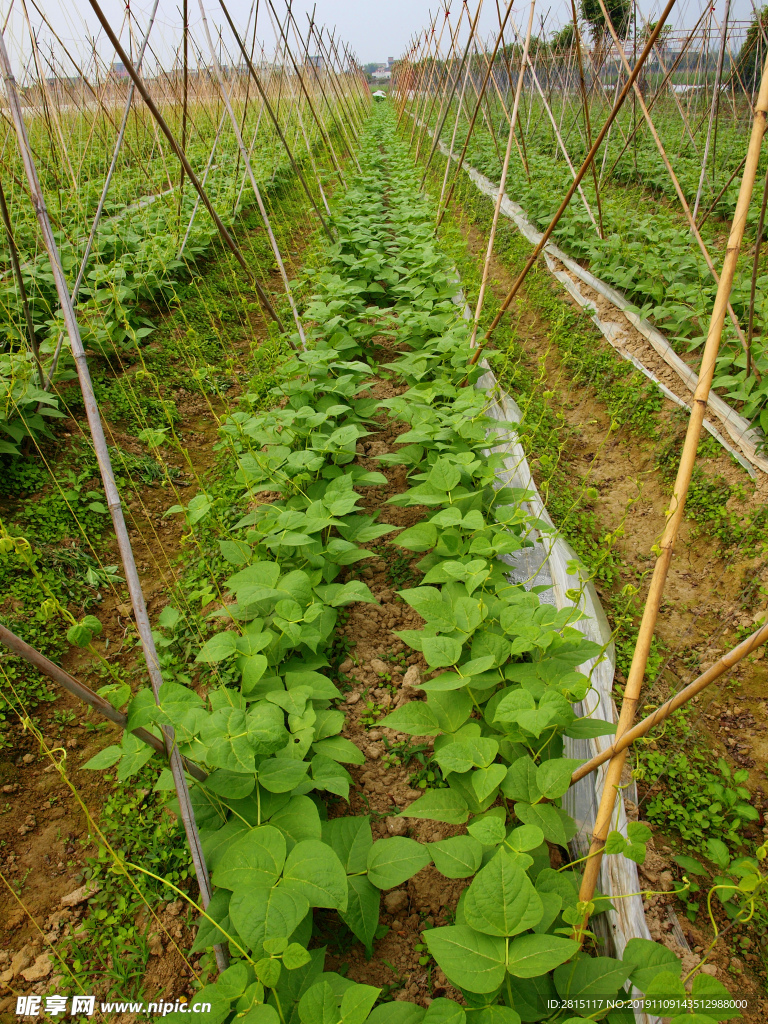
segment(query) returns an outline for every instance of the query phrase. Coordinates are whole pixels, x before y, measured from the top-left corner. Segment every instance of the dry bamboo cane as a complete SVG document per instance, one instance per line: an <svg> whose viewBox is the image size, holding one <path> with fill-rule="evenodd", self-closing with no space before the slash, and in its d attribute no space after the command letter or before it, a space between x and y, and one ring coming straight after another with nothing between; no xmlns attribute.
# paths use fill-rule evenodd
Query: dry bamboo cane
<svg viewBox="0 0 768 1024"><path fill-rule="evenodd" d="M482 8L483 0L478 0L478 6L474 18L470 23L469 34L456 77L452 85L447 84L445 94L447 101L444 108L439 116L430 150L419 188L423 189L431 162L437 149L444 124L450 110L450 105L455 91L462 76L468 55L472 45L477 24Z"/></svg>
<svg viewBox="0 0 768 1024"><path fill-rule="evenodd" d="M634 88L637 99L652 136L672 182L690 229L704 257L710 272L717 285L719 280L715 267L705 243L695 223L694 215L691 211L677 177L673 169L644 100L639 86L635 83ZM629 66L604 1L598 0L608 27L626 70L629 71ZM728 303L728 313L734 328L746 353L746 339L737 317L730 303Z"/></svg>
<svg viewBox="0 0 768 1024"><path fill-rule="evenodd" d="M669 717L672 713L689 702L714 681L719 678L768 640L768 621L744 641L722 657L717 662L688 685L636 725L622 734L620 739L576 769L571 778L571 785L590 774L601 765L626 749L639 739L645 736L654 728Z"/></svg>
<svg viewBox="0 0 768 1024"><path fill-rule="evenodd" d="M425 139L429 138L429 125L434 108L439 98L441 109L446 89L451 77L453 62L456 58L456 46L465 10L469 11L465 2L461 9L455 28L449 31L449 44L443 76L438 75L435 84L435 93L429 108L426 113L422 110L424 125L419 127L419 110L412 112L413 122L411 137L418 130L418 137L414 161L418 163L423 143ZM449 23L449 12L447 12L443 23ZM445 83L441 89L441 76Z"/></svg>
<svg viewBox="0 0 768 1024"><path fill-rule="evenodd" d="M531 268L544 248L553 231L569 204L572 197L620 110L633 84L641 70L676 0L668 0L635 66L623 87L606 121L597 136L583 163L560 205L503 302L497 314L485 335L482 344L475 349L469 365L475 365L482 355L484 345L490 338L512 300L518 292Z"/></svg>
<svg viewBox="0 0 768 1024"><path fill-rule="evenodd" d="M45 377L40 357L39 348L30 309L17 249L3 187L0 178L0 210L9 246L13 271L18 288L26 325L29 346L36 364L40 388L44 387Z"/></svg>
<svg viewBox="0 0 768 1024"><path fill-rule="evenodd" d="M445 191L448 181L460 119L464 106L464 100L467 85L472 77L472 59L470 58L469 64L463 72L463 79L458 101L452 134L438 202L438 210L442 207ZM483 0L479 0L478 8L474 21L470 27L470 36L468 43L476 49L475 32L480 12L482 8ZM449 94L446 109L446 113L449 109L453 100L455 90ZM439 144L439 136L433 138L433 148ZM421 185L422 189L426 178L426 170ZM465 55L470 51L466 50Z"/></svg>
<svg viewBox="0 0 768 1024"><path fill-rule="evenodd" d="M102 478L107 506L110 511L149 676L156 702L160 702L159 692L163 682L151 627L116 484L103 428L77 321L47 211L47 207L29 145L20 102L3 37L0 34L0 66L16 131L19 148L32 195L36 214L47 252L78 375L93 443ZM180 812L187 837L204 908L210 900L211 891L205 858L197 828L179 751L171 728L163 727L166 748L179 802ZM220 970L224 970L229 962L223 946L216 946L216 959Z"/></svg>
<svg viewBox="0 0 768 1024"><path fill-rule="evenodd" d="M341 166L332 143L326 133L324 125L317 112L305 84L287 40L287 37L283 31L271 0L266 0L273 14L281 36L284 42L285 48L298 79L299 85L305 96L309 107L325 145L330 155L338 177L343 189L347 187Z"/></svg>
<svg viewBox="0 0 768 1024"><path fill-rule="evenodd" d="M430 39L429 34L425 31L422 48L418 56L417 63L421 65L419 70L413 81L414 105L416 111L423 110L427 102L427 91L424 85L425 75L424 62L430 51ZM414 119L412 126L411 134L409 145L412 145L414 135L417 128L418 120ZM421 134L417 143L417 154L421 144Z"/></svg>
<svg viewBox="0 0 768 1024"><path fill-rule="evenodd" d="M517 81L506 149L486 254L484 263L481 283L475 313L471 345L475 342L484 300L501 206L504 194L519 108L520 97L525 73L525 63L530 43L535 7L535 0L531 0L530 11L521 65Z"/></svg>
<svg viewBox="0 0 768 1024"><path fill-rule="evenodd" d="M455 32L450 29L449 11L446 9L439 37L436 42L434 64L430 72L430 76L426 84L423 104L412 115L413 121L409 146L413 142L413 137L418 127L419 114L423 115L423 119L428 125L440 92L439 87L441 76L439 69L441 40L447 24L449 28L449 42L448 57L445 63L445 70L447 74L448 63L454 51L455 41L463 15L464 7L462 8ZM425 132L420 129L414 162L418 162L422 142L425 137Z"/></svg>
<svg viewBox="0 0 768 1024"><path fill-rule="evenodd" d="M630 727L639 701L657 618L691 479L723 329L729 294L732 286L754 185L768 111L768 61L766 61L756 106L746 163L711 318L696 389L691 404L691 414L664 530L644 610L623 699L616 736L619 741ZM588 904L592 900L598 880L603 851L610 826L617 791L626 758L626 748L611 758L606 773L590 849L590 856L586 863L579 896L580 902ZM586 913L581 928L575 928L574 937L581 937L590 917Z"/></svg>
<svg viewBox="0 0 768 1024"><path fill-rule="evenodd" d="M449 190L443 202L441 197L441 205L436 224L436 230L440 226L454 193L456 184L458 180L476 121L493 67L499 45L503 36L503 32L510 15L514 0L509 0L501 27L494 46L482 84L473 115L468 127L466 138L461 151ZM451 161L450 156L447 163L447 170L450 166Z"/></svg>
<svg viewBox="0 0 768 1024"><path fill-rule="evenodd" d="M168 140L174 153L185 168L187 176L199 195L214 221L223 241L232 252L256 289L260 300L269 315L282 331L284 328L262 285L252 273L238 247L215 209L169 127L154 102L96 0L89 0L91 5L115 50L158 125Z"/></svg>
<svg viewBox="0 0 768 1024"><path fill-rule="evenodd" d="M721 28L721 40L716 71L715 83L712 100L699 181L692 214L695 221L697 216L705 178L713 127L718 110L722 76L726 45L726 37L731 0L725 0L725 11L724 18ZM715 158L713 153L713 163Z"/></svg>
<svg viewBox="0 0 768 1024"><path fill-rule="evenodd" d="M297 329L302 348L306 351L306 339L293 294L275 236L254 175L251 162L233 109L210 33L202 0L198 0L205 33L225 107L230 119L238 146L240 155L243 160L257 203L263 224L266 229L272 251L274 255ZM292 348L296 347L289 338L289 343Z"/></svg>
<svg viewBox="0 0 768 1024"><path fill-rule="evenodd" d="M334 241L333 235L325 219L321 213L313 196L304 175L296 161L286 139L252 62L249 57L245 46L236 29L226 6L223 0L219 0L223 12L251 75L278 136L289 158L291 165L299 180L314 210L320 221L326 235L330 241Z"/></svg>
<svg viewBox="0 0 768 1024"><path fill-rule="evenodd" d="M575 4L575 0L571 0L572 17L573 21L575 47L578 65L580 88L584 113L587 144L590 148L592 144L592 135L589 105L586 89L582 57L580 35L578 27L578 19ZM599 232L601 239L605 237L601 202L596 165L593 160L591 167L597 205L599 225Z"/></svg>
<svg viewBox="0 0 768 1024"><path fill-rule="evenodd" d="M0 624L0 641L13 652L23 658L36 669L60 685L71 694L88 705L105 718L116 724L125 730L127 726L127 715L115 709L111 704L80 681L52 662L5 627ZM163 756L168 752L163 741L147 730L140 727L131 731L136 736ZM203 782L209 777L206 772L187 759L182 757L185 770L198 781Z"/></svg>
<svg viewBox="0 0 768 1024"><path fill-rule="evenodd" d="M80 287L86 270L113 176L122 146L129 117L132 106L135 86L131 81L110 163L81 261L79 271L71 292L71 301L73 305L77 304ZM140 74L145 51L154 22L159 0L154 0L149 20L137 56L136 69ZM50 388L57 368L64 340L64 332L60 332L49 370L42 387L45 392ZM40 412L41 405L37 406Z"/></svg>

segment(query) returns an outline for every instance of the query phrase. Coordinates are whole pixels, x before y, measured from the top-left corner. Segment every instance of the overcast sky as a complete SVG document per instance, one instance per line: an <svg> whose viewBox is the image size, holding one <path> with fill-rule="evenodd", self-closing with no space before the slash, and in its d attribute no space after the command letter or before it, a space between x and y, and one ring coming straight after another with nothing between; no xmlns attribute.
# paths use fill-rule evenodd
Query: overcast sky
<svg viewBox="0 0 768 1024"><path fill-rule="evenodd" d="M338 30L338 36L347 42L362 64L400 56L412 38L430 23L430 13L439 7L435 0L317 0L316 22ZM87 35L99 37L98 48L104 60L112 61L113 53L87 0L36 0L66 45L83 55L83 41ZM161 60L168 60L178 42L181 19L180 0L160 0L157 21L151 40ZM536 21L544 20L548 31L570 18L570 0L536 0ZM14 0L6 37L14 54L14 64L18 67L21 41L25 38L22 10L23 0ZM703 0L679 0L669 21L676 27L691 27L702 10ZM259 0L260 11L257 37L272 47L274 35L270 25L268 0ZM248 21L252 0L226 0L235 25L243 29ZM485 0L480 22L482 36L488 36L498 24L496 0ZM124 25L125 0L99 0L112 26ZM206 53L198 0L188 0L192 29L199 46ZM210 27L217 33L224 20L218 0L204 0ZM746 20L751 17L753 0L731 0L731 20ZM293 10L300 27L307 29L307 15L315 5L313 0L293 0ZM154 0L131 0L130 5L140 26L146 24ZM639 9L646 17L655 18L663 5L662 0L639 0ZM527 18L530 0L515 0L511 19L518 24ZM40 28L42 21L31 0L25 0L34 29ZM5 23L12 0L0 0L0 26ZM715 0L715 18L720 21L726 0ZM452 20L462 6L460 0L450 0ZM284 0L272 0L279 16L285 11ZM43 44L52 37L43 25L39 37ZM221 38L233 52L235 45L226 31ZM469 0L473 10L477 0Z"/></svg>

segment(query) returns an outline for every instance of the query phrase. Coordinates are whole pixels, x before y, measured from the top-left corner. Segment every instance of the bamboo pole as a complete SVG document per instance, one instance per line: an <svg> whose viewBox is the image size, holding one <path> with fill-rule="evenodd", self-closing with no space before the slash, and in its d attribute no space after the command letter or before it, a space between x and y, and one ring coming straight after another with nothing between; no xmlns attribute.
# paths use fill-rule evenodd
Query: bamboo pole
<svg viewBox="0 0 768 1024"><path fill-rule="evenodd" d="M718 107L726 45L726 37L731 0L725 0L725 13L721 31L721 39L716 72L715 84L711 104L710 113L699 181L692 214L695 221L697 216L706 172L713 127Z"/></svg>
<svg viewBox="0 0 768 1024"><path fill-rule="evenodd" d="M766 214L766 208L768 204L768 170L767 168L764 182L763 193L755 241L755 248L750 289L750 298L748 320L746 361L746 368L747 378L752 372L752 343L753 337L756 288L759 265L759 260Z"/></svg>
<svg viewBox="0 0 768 1024"><path fill-rule="evenodd" d="M52 662L5 627L0 624L0 640L9 650L23 658L36 669L60 685L71 694L92 708L99 714L125 730L127 726L127 715L114 708L111 704L80 681ZM164 757L167 753L164 742L148 730L140 727L130 731ZM208 778L207 773L186 758L182 758L185 770L198 781L203 782Z"/></svg>
<svg viewBox="0 0 768 1024"><path fill-rule="evenodd" d="M16 279L25 320L29 346L36 364L40 387L43 388L45 379L40 357L39 347L32 318L17 249L3 187L0 178L0 210L8 242L13 272Z"/></svg>
<svg viewBox="0 0 768 1024"><path fill-rule="evenodd" d="M198 0L199 8L206 38L212 58L222 97L233 128L239 151L252 187L263 223L267 233L272 251L274 255L297 329L302 348L306 351L306 340L302 324L277 242L253 172L252 166L230 99L210 33L204 6L202 0ZM292 348L296 347L289 339Z"/></svg>
<svg viewBox="0 0 768 1024"><path fill-rule="evenodd" d="M509 0L499 32L484 77L473 115L468 127L466 138L459 157L451 185L439 212L436 224L436 230L440 225L453 195L457 181L463 166L463 162L467 151L478 113L481 107L498 49L500 43L503 36L503 31L511 13L514 0ZM450 156L446 167L450 166L451 161Z"/></svg>
<svg viewBox="0 0 768 1024"><path fill-rule="evenodd" d="M618 742L631 726L639 701L654 632L695 463L698 445L719 349L728 302L750 205L768 112L768 60L763 72L748 149L748 154L709 327L683 450L645 606L624 694L616 736ZM580 903L588 903L592 900L599 876L603 851L612 819L616 795L626 757L626 748L611 758L606 773L590 849L590 856L586 863L579 896ZM586 913L581 928L575 928L574 936L582 937L590 916Z"/></svg>
<svg viewBox="0 0 768 1024"><path fill-rule="evenodd" d="M251 272L240 250L215 209L170 128L165 121L105 16L97 0L88 0L115 50L158 125L168 140L174 153L183 165L187 175L213 219L225 245L230 249L254 286L261 302L268 314L282 331L284 327L279 317L260 282Z"/></svg>
<svg viewBox="0 0 768 1024"><path fill-rule="evenodd" d="M589 102L587 96L582 57L580 37L577 14L575 4L575 0L571 0L571 4L575 47L578 65L580 88L584 113L587 142L589 148L592 144L592 135L590 119ZM602 210L596 166L594 160L591 165L597 205L599 225L599 233L601 238L605 238Z"/></svg>
<svg viewBox="0 0 768 1024"><path fill-rule="evenodd" d="M508 306L519 290L528 273L542 251L553 231L569 204L572 197L620 110L633 84L641 70L660 32L676 1L668 0L635 66L623 87L609 115L597 136L580 169L548 226L513 285L483 339L483 343L476 348L469 365L475 365L482 355L483 348L492 335Z"/></svg>
<svg viewBox="0 0 768 1024"><path fill-rule="evenodd" d="M277 134L289 158L291 165L299 180L318 218L329 241L334 242L333 235L325 219L320 211L303 174L295 159L281 128L279 122L263 88L256 71L239 34L236 29L226 6L223 0L219 0L223 12L260 95Z"/></svg>
<svg viewBox="0 0 768 1024"><path fill-rule="evenodd" d="M623 733L616 742L576 769L571 778L571 785L590 774L600 766L628 748L639 739L645 736L677 710L688 703L714 681L719 678L768 640L768 621L748 638L719 659L715 664L635 726Z"/></svg>
<svg viewBox="0 0 768 1024"><path fill-rule="evenodd" d="M634 83L634 88L636 96L652 136L672 182L690 229L704 257L710 272L716 284L719 283L718 275L706 245L696 225L694 215L691 210L659 136L638 85ZM629 66L620 45L617 34L605 4L605 0L598 0L605 20L626 70L629 71ZM728 303L728 311L731 321L746 353L746 339L737 317L730 303Z"/></svg>
<svg viewBox="0 0 768 1024"><path fill-rule="evenodd" d="M483 269L482 278L475 311L471 345L475 342L484 300L501 206L505 191L506 181L512 149L512 143L515 138L515 129L518 115L520 98L525 74L525 64L530 43L535 7L535 0L531 0L530 11L524 45L523 55L517 81L506 149L486 254Z"/></svg>
<svg viewBox="0 0 768 1024"><path fill-rule="evenodd" d="M19 148L32 195L36 214L47 252L78 375L93 443L102 478L107 506L110 511L153 693L158 705L163 681L146 606L116 483L77 321L64 274L33 157L30 151L21 106L3 36L0 34L0 66L15 127ZM164 726L163 733L179 802L180 812L190 848L203 906L207 906L211 896L210 881L179 752L172 729ZM219 970L224 970L228 962L226 951L220 946L216 946L216 957Z"/></svg>
<svg viewBox="0 0 768 1024"><path fill-rule="evenodd" d="M474 18L470 23L469 34L457 74L452 86L446 88L447 102L444 109L439 116L434 135L433 140L419 187L423 189L431 162L437 149L444 124L449 112L453 94L463 73L466 62L474 37L477 24L482 8L483 0L478 0L478 6Z"/></svg>

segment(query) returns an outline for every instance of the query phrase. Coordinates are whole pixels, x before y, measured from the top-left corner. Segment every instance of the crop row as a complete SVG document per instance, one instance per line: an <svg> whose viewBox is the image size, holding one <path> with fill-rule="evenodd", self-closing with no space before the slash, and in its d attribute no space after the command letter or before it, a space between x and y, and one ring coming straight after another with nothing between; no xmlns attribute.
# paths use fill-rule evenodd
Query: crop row
<svg viewBox="0 0 768 1024"><path fill-rule="evenodd" d="M197 998L212 1003L209 1024L218 1024L233 1013L249 1024L465 1024L509 1024L565 1018L557 1001L615 997L635 985L651 999L685 997L676 956L654 942L633 938L619 959L585 950L577 864L552 867L550 848L566 848L578 827L560 806L576 762L563 756L564 737L610 733L610 724L580 717L575 709L591 685L578 667L601 651L573 626L579 612L554 609L534 590L510 583L500 558L529 544L530 519L521 506L525 492L497 485L500 456L488 454L484 394L466 385L470 333L452 301L456 278L432 235L433 212L416 189L408 153L395 136L391 113L383 109L363 134L358 175L335 218L339 241L329 249L305 316L314 323L309 350L280 368L274 408L255 413L245 407L224 421L222 459L233 467L236 490L226 499L201 493L181 513L194 533L216 518L234 523L218 542L230 570L208 640L184 663L184 613L170 605L160 617L166 677L157 707L149 690L138 691L128 706L128 728L173 726L181 752L208 771L207 781L189 785L216 893L199 923L195 951L224 942L233 964ZM357 445L377 420L388 417L407 425L396 453L379 457L383 469L404 466L408 485L389 501L424 512L420 521L391 539L404 550L421 554L419 584L398 594L423 618L423 628L397 634L425 664L424 699L406 702L379 724L413 735L434 737L434 759L445 785L425 791L401 816L466 825L465 833L428 844L401 835L373 841L369 817L339 814L353 781L345 765L361 765L364 755L347 737L329 662L340 608L375 600L364 583L347 577L347 568L371 556L365 545L396 531L360 510L365 490L388 479L357 464ZM447 878L468 879L451 924L423 932L427 948L464 1000L435 999L430 1005L378 1002L380 990L323 970L324 949L310 948L314 908L334 910L370 952L376 942L381 891L400 885L431 862ZM121 744L98 753L88 768L116 767L119 780L129 779L154 756L127 731ZM642 861L649 831L633 824L627 837L612 833L608 852ZM408 385L403 395L378 403L369 388L384 374ZM400 350L394 362L378 365L372 339L391 331ZM726 990L709 975L695 977L693 996L728 999ZM171 789L168 770L161 770L156 788ZM607 1018L613 1024L631 1019L620 1010ZM604 913L607 901L598 897L590 910Z"/></svg>
<svg viewBox="0 0 768 1024"><path fill-rule="evenodd" d="M599 187L604 235L602 239L578 194L553 232L558 243L574 259L588 262L591 272L625 293L641 315L652 317L680 352L692 352L702 345L717 286L680 210L675 190L648 131L638 135L637 158L631 145ZM768 316L768 279L763 269L756 281L751 373L747 373L746 354L728 317L726 321L714 384L757 426L768 429L768 385L763 380L768 369L768 355L764 339ZM546 120L542 118L526 143L528 173L514 151L505 190L541 231L547 227L573 178ZM495 144L486 123L477 122L467 150L467 162L495 181L499 181L508 125L506 118L496 115L492 123L498 136ZM732 217L740 179L738 175L717 204L716 217L708 220L701 232L716 265L723 260L726 232L722 220ZM731 303L745 334L749 315L753 251L744 246L731 295ZM746 149L746 135L739 125L726 125L719 143L718 183L725 183ZM671 161L690 205L694 204L701 165L688 153ZM671 153L679 140L681 122L668 113L658 121ZM578 168L587 150L585 139L577 135L569 139L568 148L572 164ZM589 174L581 185L594 217L598 218L598 204ZM614 132L604 162L609 170L624 144ZM753 238L759 216L761 196L755 194L748 218ZM450 145L454 119L448 118L442 133L443 142ZM467 123L460 123L455 151L459 150L466 135ZM597 156L598 168L603 165L603 149Z"/></svg>

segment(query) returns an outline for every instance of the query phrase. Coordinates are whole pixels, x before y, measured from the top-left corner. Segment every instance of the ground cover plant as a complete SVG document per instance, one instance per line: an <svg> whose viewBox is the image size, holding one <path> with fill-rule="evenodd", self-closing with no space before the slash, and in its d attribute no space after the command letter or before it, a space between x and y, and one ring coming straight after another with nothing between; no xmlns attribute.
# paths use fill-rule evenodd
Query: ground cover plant
<svg viewBox="0 0 768 1024"><path fill-rule="evenodd" d="M220 942L228 947L232 966L199 994L213 1005L208 1020L332 1021L535 1020L579 1021L567 1000L617 997L634 984L650 998L685 998L678 959L657 943L634 938L621 959L597 955L592 935L580 932L579 863L552 866L551 849L565 848L578 827L560 806L576 761L563 756L564 737L610 733L610 724L579 717L574 708L591 685L577 667L602 651L573 627L579 613L545 604L540 593L510 583L498 557L526 546L531 522L520 506L526 494L495 486L500 457L487 454L489 422L484 415L485 395L467 383L470 332L454 304L455 273L432 237L430 208L415 188L409 156L394 137L391 112L380 109L361 143L362 174L356 178L335 221L339 239L328 251L306 314L315 323L309 350L281 367L272 407L259 395L261 411L239 410L222 423L222 460L231 462L237 491L230 491L219 549L229 568L203 644L192 646L197 686L167 680L158 707L145 689L128 704L128 727L174 725L180 750L210 773L191 790L216 893L199 922L195 951ZM434 759L447 785L427 788L401 815L466 826L466 833L432 844L398 836L372 841L370 819L342 813L350 781L345 765L360 764L364 755L347 739L329 667L335 626L345 606L375 599L349 569L370 555L363 545L383 538L419 556L417 584L399 592L425 625L398 635L428 666L421 700L406 701L379 724L433 741ZM406 1001L378 1003L380 991L323 970L323 951L311 943L313 908L334 910L369 950L377 940L380 892L399 885L431 862L447 878L469 879L451 924L423 932L424 944L465 1002L436 998L426 1009ZM356 464L357 444L380 411L406 425L396 452L378 461L405 468L407 486L392 500L401 507L425 510L416 523L399 532L359 512L361 496L385 478ZM121 744L105 748L88 765L129 778L153 758L126 733ZM639 824L611 837L611 851L642 861L650 832ZM192 535L208 529L223 497L180 507ZM175 637L184 627L184 612L171 604L159 619L169 660L180 654ZM367 396L373 380L383 374L402 382L407 390L381 404ZM396 360L383 364L374 358L373 337L390 331L398 344ZM693 980L693 995L728 1000L721 983L700 972ZM615 1024L627 1016L606 1006L596 1015ZM745 876L752 891L764 884L759 866ZM155 788L169 787L167 770L161 771ZM126 859L119 867L129 873L142 866ZM590 910L606 911L599 896Z"/></svg>

